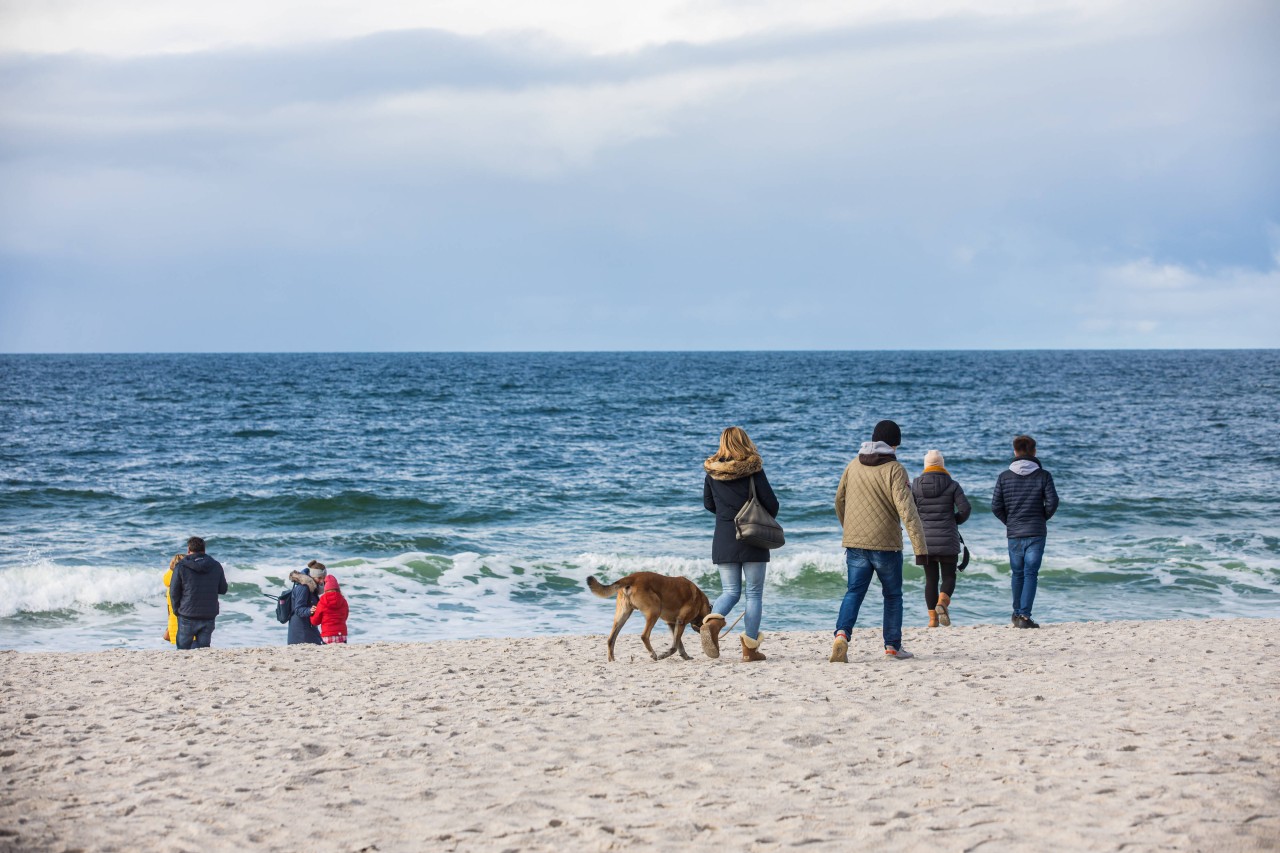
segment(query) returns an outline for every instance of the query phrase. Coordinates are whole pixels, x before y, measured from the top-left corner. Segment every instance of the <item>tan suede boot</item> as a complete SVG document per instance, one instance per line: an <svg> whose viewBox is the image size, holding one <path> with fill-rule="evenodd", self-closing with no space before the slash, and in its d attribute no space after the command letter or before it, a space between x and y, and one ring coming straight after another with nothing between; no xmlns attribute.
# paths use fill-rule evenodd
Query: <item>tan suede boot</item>
<svg viewBox="0 0 1280 853"><path fill-rule="evenodd" d="M938 622L942 627L949 627L951 624L949 613L950 596L945 593L939 593L939 596L936 610Z"/></svg>
<svg viewBox="0 0 1280 853"><path fill-rule="evenodd" d="M753 640L744 634L741 635L742 651L742 661L747 662L762 661L766 660L766 656L758 650L760 643L760 638Z"/></svg>
<svg viewBox="0 0 1280 853"><path fill-rule="evenodd" d="M929 628L935 628L939 626L939 613L935 610L929 610L928 613L929 618L928 625Z"/></svg>
<svg viewBox="0 0 1280 853"><path fill-rule="evenodd" d="M704 620L699 632L703 651L709 658L716 659L720 656L719 635L725 625L725 617L719 614L711 613Z"/></svg>

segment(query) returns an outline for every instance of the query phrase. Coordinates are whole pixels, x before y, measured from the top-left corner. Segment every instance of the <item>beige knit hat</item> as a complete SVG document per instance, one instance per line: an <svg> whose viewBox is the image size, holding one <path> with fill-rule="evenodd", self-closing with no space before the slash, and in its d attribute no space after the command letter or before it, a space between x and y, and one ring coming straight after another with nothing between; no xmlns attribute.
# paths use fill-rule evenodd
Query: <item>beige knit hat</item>
<svg viewBox="0 0 1280 853"><path fill-rule="evenodd" d="M924 463L925 467L945 467L945 460L943 455L939 450L931 449L926 454L924 458Z"/></svg>

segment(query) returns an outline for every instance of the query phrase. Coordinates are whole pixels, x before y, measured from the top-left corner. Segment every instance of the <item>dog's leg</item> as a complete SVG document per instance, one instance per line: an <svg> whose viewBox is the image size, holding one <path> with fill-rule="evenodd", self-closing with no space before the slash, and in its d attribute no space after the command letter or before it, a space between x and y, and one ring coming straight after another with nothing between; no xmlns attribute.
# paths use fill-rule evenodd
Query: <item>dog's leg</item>
<svg viewBox="0 0 1280 853"><path fill-rule="evenodd" d="M674 630L675 636L673 648L679 652L683 659L690 660L691 656L687 654L683 646L682 637L685 626L685 622L678 622Z"/></svg>
<svg viewBox="0 0 1280 853"><path fill-rule="evenodd" d="M614 662L614 649L616 638L634 610L624 592L620 592L617 597L617 602L615 612L615 618L610 636L608 640L608 661Z"/></svg>
<svg viewBox="0 0 1280 853"><path fill-rule="evenodd" d="M666 622L673 635L673 644L669 649L657 657L658 660L665 659L671 656L676 650L678 645L678 641L676 624L672 622Z"/></svg>
<svg viewBox="0 0 1280 853"><path fill-rule="evenodd" d="M654 661L659 660L658 656L654 651L650 641L650 635L660 615L658 611L651 614L646 614L646 623L642 635L642 640L646 648L649 652Z"/></svg>

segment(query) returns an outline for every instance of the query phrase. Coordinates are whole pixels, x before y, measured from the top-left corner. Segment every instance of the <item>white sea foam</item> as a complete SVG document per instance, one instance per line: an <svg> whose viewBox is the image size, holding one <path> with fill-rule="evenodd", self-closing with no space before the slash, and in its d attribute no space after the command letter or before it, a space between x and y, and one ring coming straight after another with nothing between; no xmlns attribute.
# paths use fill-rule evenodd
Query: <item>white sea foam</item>
<svg viewBox="0 0 1280 853"><path fill-rule="evenodd" d="M159 573L119 567L75 566L62 566L46 560L39 560L33 563L8 568L0 572L0 618L26 613L52 612L66 610L82 610L102 605L139 603L162 598L163 592Z"/></svg>
<svg viewBox="0 0 1280 853"><path fill-rule="evenodd" d="M511 554L409 552L389 557L335 561L329 565L352 604L350 632L354 642L530 635L545 633L606 633L614 610L588 593L584 581L593 573L606 582L640 570L692 578L714 599L720 584L709 558L588 552L534 560ZM71 613L65 624L28 628L9 622L0 645L70 649L125 645L137 648L157 647L164 622L163 566L64 566L33 557L30 562L0 570L0 619L26 613ZM1122 550L1083 551L1080 543L1064 543L1046 558L1042 580L1046 608L1059 603L1049 576L1099 574L1148 577L1167 587L1192 572L1215 585L1182 604L1180 612L1196 615L1244 615L1255 613L1265 602L1237 591L1250 587L1280 593L1280 574L1270 567L1241 567L1226 559L1190 566L1174 555L1136 566L1124 563ZM826 619L846 573L840 548L790 548L774 554L767 577L766 609L770 619L788 618L790 627L804 627ZM288 572L302 568L299 561L225 565L236 594L224 598L216 638L217 645L256 645L284 643L286 628L275 621L271 600L253 590L274 595L286 588ZM978 546L957 599L977 619L1003 612L1008 573L1006 552ZM907 556L910 607L919 609L920 573ZM1097 611L1108 618L1129 615L1123 607ZM101 605L129 605L124 611Z"/></svg>

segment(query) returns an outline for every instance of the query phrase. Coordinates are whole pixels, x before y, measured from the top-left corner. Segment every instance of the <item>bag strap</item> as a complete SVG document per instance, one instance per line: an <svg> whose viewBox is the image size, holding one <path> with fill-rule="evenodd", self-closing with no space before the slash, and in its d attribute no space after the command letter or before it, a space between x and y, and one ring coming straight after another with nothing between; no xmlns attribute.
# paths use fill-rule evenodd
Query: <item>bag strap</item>
<svg viewBox="0 0 1280 853"><path fill-rule="evenodd" d="M756 501L756 490L754 484L754 473L748 475L749 485L749 501Z"/></svg>

